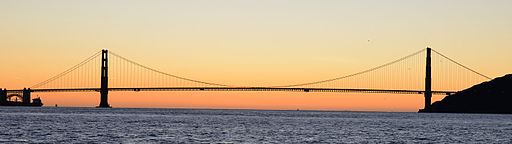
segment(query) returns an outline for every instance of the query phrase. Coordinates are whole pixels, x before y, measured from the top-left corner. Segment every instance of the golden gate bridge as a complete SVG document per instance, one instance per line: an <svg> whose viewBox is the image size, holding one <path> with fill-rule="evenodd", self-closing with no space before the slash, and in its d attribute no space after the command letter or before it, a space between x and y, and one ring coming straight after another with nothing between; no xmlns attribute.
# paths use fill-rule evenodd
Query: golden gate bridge
<svg viewBox="0 0 512 144"><path fill-rule="evenodd" d="M260 86L253 86L235 85L202 81L183 77L160 71L133 61L118 54L107 50L102 50L94 54L78 64L61 73L28 88L14 90L0 89L0 105L13 101L12 98L19 98L22 104L30 105L31 93L78 92L100 92L100 108L109 108L108 93L118 91L238 91L273 91L296 92L346 92L369 93L416 94L423 94L425 99L424 109L429 109L432 95L449 95L463 89L491 78L472 69L430 48L426 48L384 64L359 72L334 78L304 83L280 85Z"/></svg>

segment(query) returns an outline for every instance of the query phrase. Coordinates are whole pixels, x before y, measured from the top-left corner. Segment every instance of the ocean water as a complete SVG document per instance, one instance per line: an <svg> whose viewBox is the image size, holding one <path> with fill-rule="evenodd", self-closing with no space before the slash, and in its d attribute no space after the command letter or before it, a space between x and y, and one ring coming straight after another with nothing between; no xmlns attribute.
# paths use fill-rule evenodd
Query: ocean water
<svg viewBox="0 0 512 144"><path fill-rule="evenodd" d="M0 107L0 143L512 143L512 115L476 114L441 114L407 113L353 112L297 111L230 110L165 109L129 109L119 108L107 109L85 108L5 107Z"/></svg>

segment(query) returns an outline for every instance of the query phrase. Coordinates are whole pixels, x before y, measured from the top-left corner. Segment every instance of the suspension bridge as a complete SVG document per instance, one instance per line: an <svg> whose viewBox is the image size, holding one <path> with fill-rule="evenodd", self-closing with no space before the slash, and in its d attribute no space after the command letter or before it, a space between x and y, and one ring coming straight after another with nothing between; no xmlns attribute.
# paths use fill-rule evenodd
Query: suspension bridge
<svg viewBox="0 0 512 144"><path fill-rule="evenodd" d="M298 92L345 92L368 93L415 94L423 94L425 101L424 109L429 109L432 95L449 95L463 89L491 78L476 71L430 48L426 48L421 50L387 63L359 72L334 78L310 82L293 84L262 86L247 86L208 82L182 77L161 71L136 62L108 50L102 50L89 57L80 63L61 73L28 88L14 90L0 89L0 105L12 101L18 101L27 105L31 104L31 93L78 92L100 92L100 99L99 108L109 108L108 93L118 91L244 91L271 91Z"/></svg>

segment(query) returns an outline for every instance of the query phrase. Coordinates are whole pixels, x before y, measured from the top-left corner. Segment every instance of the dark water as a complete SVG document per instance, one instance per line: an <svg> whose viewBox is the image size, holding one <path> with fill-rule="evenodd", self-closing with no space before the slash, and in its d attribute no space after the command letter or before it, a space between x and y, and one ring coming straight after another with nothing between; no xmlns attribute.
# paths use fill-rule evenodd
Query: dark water
<svg viewBox="0 0 512 144"><path fill-rule="evenodd" d="M176 109L123 109L119 108L111 109L79 108L30 108L0 107L0 143L10 142L17 143L129 143L431 143L512 143L512 115L468 114L434 114L400 113L352 112L281 111L231 110L198 110Z"/></svg>

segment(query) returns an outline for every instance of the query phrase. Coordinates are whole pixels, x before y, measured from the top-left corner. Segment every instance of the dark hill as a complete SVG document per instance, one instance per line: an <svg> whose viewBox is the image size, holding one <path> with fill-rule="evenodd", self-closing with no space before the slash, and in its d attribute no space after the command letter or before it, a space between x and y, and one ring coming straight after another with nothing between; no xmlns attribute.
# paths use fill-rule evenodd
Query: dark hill
<svg viewBox="0 0 512 144"><path fill-rule="evenodd" d="M496 78L490 81L479 84L467 89L445 97L443 100L433 103L430 110L424 111L425 112L435 112L458 113L503 113L512 114L512 74L509 74L502 77Z"/></svg>

